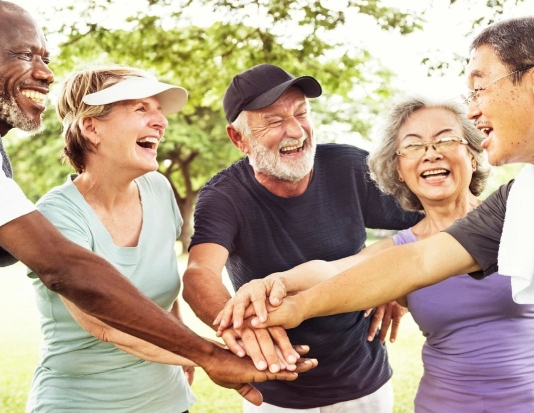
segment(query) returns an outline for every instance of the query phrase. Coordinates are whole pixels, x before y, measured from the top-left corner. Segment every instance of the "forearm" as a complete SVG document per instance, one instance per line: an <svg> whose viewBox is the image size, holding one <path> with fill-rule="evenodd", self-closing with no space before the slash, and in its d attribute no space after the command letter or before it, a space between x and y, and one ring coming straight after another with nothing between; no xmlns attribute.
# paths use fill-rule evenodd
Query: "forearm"
<svg viewBox="0 0 534 413"><path fill-rule="evenodd" d="M344 271L381 251L394 246L392 239L387 239L376 243L369 247L365 248L355 255L329 262L320 260L315 260L304 263L284 272L272 274L268 277L279 278L284 284L288 293L294 293L302 291L320 283Z"/></svg>
<svg viewBox="0 0 534 413"><path fill-rule="evenodd" d="M174 353L188 358L200 365L212 362L211 357L216 350L215 345L202 339L177 320L146 297L110 264L95 254L69 241L43 216L38 212L32 212L0 227L0 245L34 271L48 288L67 298L84 312L122 331L140 338Z"/></svg>
<svg viewBox="0 0 534 413"><path fill-rule="evenodd" d="M368 309L390 302L415 290L441 281L451 276L476 270L478 266L471 256L451 237L443 233L419 242L395 247L381 252L334 277L314 287L299 294L299 302L306 318ZM447 250L447 254L442 253Z"/></svg>
<svg viewBox="0 0 534 413"><path fill-rule="evenodd" d="M210 327L216 329L213 323L216 317L231 297L231 296L224 284L220 275L213 274L208 270L188 267L183 276L183 298L189 305L197 317Z"/></svg>

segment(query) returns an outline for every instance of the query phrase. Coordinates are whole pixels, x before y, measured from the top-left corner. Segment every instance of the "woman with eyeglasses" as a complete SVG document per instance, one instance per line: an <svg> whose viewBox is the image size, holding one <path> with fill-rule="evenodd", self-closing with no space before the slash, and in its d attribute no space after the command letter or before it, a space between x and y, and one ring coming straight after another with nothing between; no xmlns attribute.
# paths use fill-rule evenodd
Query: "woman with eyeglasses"
<svg viewBox="0 0 534 413"><path fill-rule="evenodd" d="M404 209L423 212L424 218L413 227L395 234L392 238L375 243L358 254L335 262L312 261L286 272L273 274L262 280L256 280L242 287L218 318L224 328L230 321L241 323L243 315L257 314L260 319L267 319L265 304L259 297L268 296L271 305L278 306L285 296L308 288L351 267L366 258L395 245L411 243L431 236L443 230L478 206L482 202L478 197L483 190L489 171L482 154L481 142L484 137L466 117L461 106L449 101L435 103L425 99L413 97L401 100L392 107L386 117L383 132L369 160L372 177L384 192L394 195ZM396 299L398 303L408 308L426 339L422 352L424 370L414 402L416 413L496 412L529 412L534 404L534 328L534 305L517 305L512 298L510 278L495 273L481 282L464 273ZM365 291L354 290L354 294L365 295Z"/></svg>

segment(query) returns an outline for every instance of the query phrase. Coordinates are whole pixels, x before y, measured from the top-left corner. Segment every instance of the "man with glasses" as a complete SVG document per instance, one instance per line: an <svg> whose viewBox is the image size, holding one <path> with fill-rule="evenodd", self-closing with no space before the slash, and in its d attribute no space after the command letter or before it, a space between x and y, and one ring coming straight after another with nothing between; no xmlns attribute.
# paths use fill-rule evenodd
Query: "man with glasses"
<svg viewBox="0 0 534 413"><path fill-rule="evenodd" d="M469 273L475 278L482 278L496 272L511 277L512 293L515 302L522 304L534 304L534 290L532 282L534 273L534 69L534 16L502 21L483 30L471 43L471 58L467 68L467 80L470 91L465 100L468 105L467 115L486 136L482 144L492 165L500 165L517 162L526 164L515 180L502 186L486 199L482 204L444 231L415 243L390 248L319 285L287 299L270 314L268 323L260 323L258 319L251 320L251 324L264 328L270 325L282 325L288 329L309 318L370 308L458 274ZM492 305L492 297L488 297L488 305Z"/></svg>

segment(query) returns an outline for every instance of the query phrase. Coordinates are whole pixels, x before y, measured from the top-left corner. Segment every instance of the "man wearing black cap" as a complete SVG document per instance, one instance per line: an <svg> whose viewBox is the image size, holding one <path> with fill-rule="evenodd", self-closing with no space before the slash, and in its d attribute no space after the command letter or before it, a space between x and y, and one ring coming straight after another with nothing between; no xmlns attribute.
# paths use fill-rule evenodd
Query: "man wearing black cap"
<svg viewBox="0 0 534 413"><path fill-rule="evenodd" d="M255 403L261 403L261 396L248 382L276 379L294 379L295 374L272 374L258 371L249 361L243 360L196 335L177 319L155 304L138 290L109 263L95 254L67 239L43 216L25 196L12 178L12 172L8 157L2 145L2 137L14 127L32 132L41 126L41 115L45 108L44 101L54 77L48 66L49 55L43 33L29 13L18 5L0 0L0 268L20 260L34 271L47 287L67 298L88 314L94 316L112 326L197 362L217 384L236 389L242 395ZM301 370L309 369L308 365Z"/></svg>
<svg viewBox="0 0 534 413"><path fill-rule="evenodd" d="M367 152L353 146L337 144L316 145L308 99L322 95L321 85L311 76L295 77L275 65L261 64L235 76L225 93L223 104L228 122L227 133L233 144L247 156L212 178L200 192L195 212L195 232L191 243L188 267L184 275L184 297L202 320L210 325L231 296L222 283L221 273L225 265L235 289L252 280L285 270L309 260L333 260L355 254L365 245L366 227L400 229L414 224L420 218L401 210L395 200L380 193L369 178L366 163ZM258 409L245 402L245 412L274 412L317 408L336 404L336 412L392 412L391 372L385 347L379 340L366 341L371 321L362 311L309 320L287 333L292 343L309 345L311 357L319 359L319 366L290 384L275 382L258 384L266 402ZM287 341L280 330L257 330L240 326L225 330L221 335L233 352L244 354L239 338L259 368L276 371L294 359ZM281 347L283 356L279 359L273 349L273 341Z"/></svg>

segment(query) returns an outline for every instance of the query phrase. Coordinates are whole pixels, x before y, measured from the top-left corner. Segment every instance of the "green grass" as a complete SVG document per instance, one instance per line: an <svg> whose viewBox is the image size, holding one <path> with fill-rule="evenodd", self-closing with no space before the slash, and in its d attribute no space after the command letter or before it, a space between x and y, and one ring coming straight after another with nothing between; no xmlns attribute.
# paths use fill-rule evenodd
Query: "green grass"
<svg viewBox="0 0 534 413"><path fill-rule="evenodd" d="M24 266L18 264L11 267L0 269L0 413L23 413L34 367L38 358L38 348L40 340L39 317L33 299L33 289L26 275ZM417 327L408 314L403 320L399 337L396 343L388 345L390 361L394 371L393 382L395 397L394 413L404 413L413 412L413 399L422 370L420 355L423 339ZM199 401L190 409L191 413L233 413L241 411L241 398L235 391L219 387L213 383L201 369L197 369L193 389ZM211 329L198 320L187 305L182 301L182 313L185 323L200 335L207 337L214 337ZM182 259L180 265L182 269L184 264Z"/></svg>

